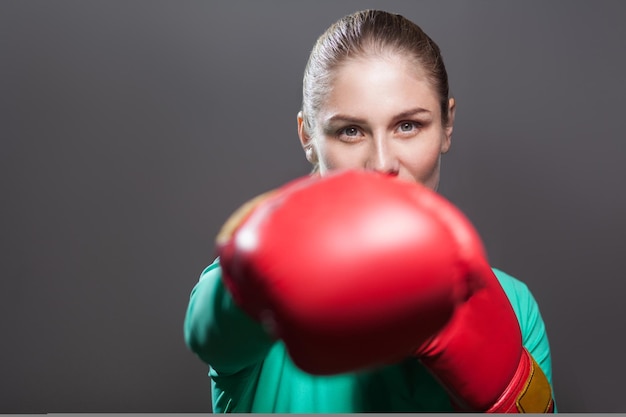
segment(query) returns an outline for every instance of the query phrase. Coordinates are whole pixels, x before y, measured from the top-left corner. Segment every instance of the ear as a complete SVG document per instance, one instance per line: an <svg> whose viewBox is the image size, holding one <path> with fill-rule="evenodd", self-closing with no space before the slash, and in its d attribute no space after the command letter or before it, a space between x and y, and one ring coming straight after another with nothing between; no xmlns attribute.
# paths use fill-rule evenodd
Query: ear
<svg viewBox="0 0 626 417"><path fill-rule="evenodd" d="M305 128L304 123L303 114L300 110L297 114L297 126L298 134L301 144L304 149L311 145L311 138Z"/></svg>
<svg viewBox="0 0 626 417"><path fill-rule="evenodd" d="M450 98L448 104L448 119L447 124L444 128L444 137L442 143L441 149L441 153L444 154L448 152L450 148L455 116L456 103L454 98Z"/></svg>
<svg viewBox="0 0 626 417"><path fill-rule="evenodd" d="M306 158L310 163L315 164L317 161L317 157L315 149L313 147L313 143L312 138L305 128L303 116L302 111L299 111L297 115L298 134L300 141L301 145L305 152Z"/></svg>

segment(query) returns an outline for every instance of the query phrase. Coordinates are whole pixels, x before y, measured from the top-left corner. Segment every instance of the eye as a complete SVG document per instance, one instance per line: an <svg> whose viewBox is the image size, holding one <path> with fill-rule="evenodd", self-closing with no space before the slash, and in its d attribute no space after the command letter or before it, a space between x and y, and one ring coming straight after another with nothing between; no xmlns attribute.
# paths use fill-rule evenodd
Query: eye
<svg viewBox="0 0 626 417"><path fill-rule="evenodd" d="M402 122L399 126L400 131L403 132L410 132L415 129L417 128L416 123L412 122Z"/></svg>
<svg viewBox="0 0 626 417"><path fill-rule="evenodd" d="M354 126L349 126L338 130L337 135L338 139L344 142L356 142L360 140L364 136L362 131L358 127Z"/></svg>
<svg viewBox="0 0 626 417"><path fill-rule="evenodd" d="M421 130L424 125L420 122L416 121L412 121L403 121L398 124L396 128L396 134L401 137L410 138L415 136L419 134Z"/></svg>
<svg viewBox="0 0 626 417"><path fill-rule="evenodd" d="M346 135L347 136L357 136L359 133L358 129L356 127L352 126L345 128L339 133Z"/></svg>

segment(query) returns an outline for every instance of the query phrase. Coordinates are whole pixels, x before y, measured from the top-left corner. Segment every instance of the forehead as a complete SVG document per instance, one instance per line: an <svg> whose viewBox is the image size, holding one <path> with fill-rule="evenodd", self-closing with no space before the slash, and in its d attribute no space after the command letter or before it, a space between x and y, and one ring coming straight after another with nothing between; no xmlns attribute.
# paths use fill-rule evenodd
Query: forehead
<svg viewBox="0 0 626 417"><path fill-rule="evenodd" d="M412 59L396 55L387 56L369 56L348 59L335 69L331 83L331 87L321 107L322 113L335 112L367 113L400 112L405 111L409 108L420 107L428 110L435 114L439 113L439 99L438 94L424 70Z"/></svg>

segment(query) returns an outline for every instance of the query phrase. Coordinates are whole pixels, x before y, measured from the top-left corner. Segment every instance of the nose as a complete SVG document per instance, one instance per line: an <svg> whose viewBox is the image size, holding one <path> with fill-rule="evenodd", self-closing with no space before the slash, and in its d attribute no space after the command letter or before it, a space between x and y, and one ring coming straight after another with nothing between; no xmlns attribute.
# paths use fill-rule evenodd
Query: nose
<svg viewBox="0 0 626 417"><path fill-rule="evenodd" d="M370 150L369 157L366 163L365 169L393 176L398 176L400 167L399 160L391 148L391 147L386 138L381 136L373 138L372 145Z"/></svg>

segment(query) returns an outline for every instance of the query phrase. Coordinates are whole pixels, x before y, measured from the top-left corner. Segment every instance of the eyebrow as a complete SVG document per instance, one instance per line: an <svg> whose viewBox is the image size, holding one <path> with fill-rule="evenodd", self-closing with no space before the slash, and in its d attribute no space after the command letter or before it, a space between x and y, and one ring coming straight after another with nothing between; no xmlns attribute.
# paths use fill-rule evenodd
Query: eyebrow
<svg viewBox="0 0 626 417"><path fill-rule="evenodd" d="M339 121L357 124L365 124L366 120L342 114L335 114L327 119L325 123L330 123ZM426 113L430 114L432 111L419 107L417 108L411 109L400 113L394 116L392 120L396 120L416 115L422 113Z"/></svg>

